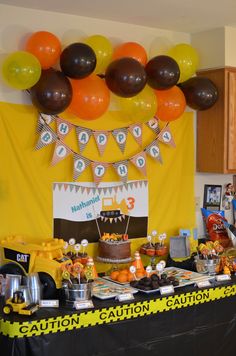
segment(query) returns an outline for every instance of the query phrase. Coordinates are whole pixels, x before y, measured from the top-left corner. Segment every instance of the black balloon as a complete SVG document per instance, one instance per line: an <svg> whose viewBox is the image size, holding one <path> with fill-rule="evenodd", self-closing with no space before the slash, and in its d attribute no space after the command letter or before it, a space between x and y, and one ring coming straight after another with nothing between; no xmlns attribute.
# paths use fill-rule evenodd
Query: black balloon
<svg viewBox="0 0 236 356"><path fill-rule="evenodd" d="M96 55L92 48L86 44L82 43L73 43L64 49L61 54L60 59L60 63L61 69L65 75L71 78L77 79L81 79L86 77L91 74L94 70L96 66Z"/></svg>
<svg viewBox="0 0 236 356"><path fill-rule="evenodd" d="M160 55L153 58L148 62L145 68L147 75L147 81L150 86L155 89L159 90L163 90L168 89L177 84L180 76L180 70L178 65L176 61L172 58L168 56L164 55Z"/></svg>
<svg viewBox="0 0 236 356"><path fill-rule="evenodd" d="M68 78L61 72L50 68L50 69L42 71L41 76L39 80L30 90L31 99L34 106L41 112L46 114L55 115L64 111L69 105L72 99L72 87Z"/></svg>
<svg viewBox="0 0 236 356"><path fill-rule="evenodd" d="M118 96L123 97L131 97L136 95L144 88L147 79L145 70L143 66L136 60L132 58L124 57L125 58L118 59L110 63L106 70L105 76L105 80L108 87L112 92Z"/></svg>
<svg viewBox="0 0 236 356"><path fill-rule="evenodd" d="M178 85L183 92L185 96L188 106L196 110L204 110L208 109L214 105L218 98L218 92L217 88L213 82L209 79L204 77L193 77L184 82Z"/></svg>

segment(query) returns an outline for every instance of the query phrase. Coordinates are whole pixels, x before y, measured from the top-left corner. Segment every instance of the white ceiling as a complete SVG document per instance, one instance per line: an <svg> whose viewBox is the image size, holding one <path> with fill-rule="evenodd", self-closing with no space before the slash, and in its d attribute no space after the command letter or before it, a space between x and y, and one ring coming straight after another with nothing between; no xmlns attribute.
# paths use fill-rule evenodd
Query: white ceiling
<svg viewBox="0 0 236 356"><path fill-rule="evenodd" d="M236 26L236 0L40 0L0 0L1 4L58 12L76 15L109 20L140 25L144 26L183 32L193 33L226 26Z"/></svg>

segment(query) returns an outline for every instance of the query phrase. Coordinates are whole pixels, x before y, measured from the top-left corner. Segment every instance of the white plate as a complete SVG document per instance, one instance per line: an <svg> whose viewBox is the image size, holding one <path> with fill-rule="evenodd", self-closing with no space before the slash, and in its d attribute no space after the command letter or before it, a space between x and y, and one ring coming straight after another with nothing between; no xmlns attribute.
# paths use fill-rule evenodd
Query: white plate
<svg viewBox="0 0 236 356"><path fill-rule="evenodd" d="M138 290L129 286L125 286L119 285L116 283L109 281L106 280L102 278L97 278L94 282L93 292L93 296L103 300L108 299L114 298L120 294L125 293L130 293L134 294L138 292Z"/></svg>
<svg viewBox="0 0 236 356"><path fill-rule="evenodd" d="M146 294L150 294L154 293L159 292L159 288L157 289L149 290L145 290L137 288L136 288L138 291Z"/></svg>

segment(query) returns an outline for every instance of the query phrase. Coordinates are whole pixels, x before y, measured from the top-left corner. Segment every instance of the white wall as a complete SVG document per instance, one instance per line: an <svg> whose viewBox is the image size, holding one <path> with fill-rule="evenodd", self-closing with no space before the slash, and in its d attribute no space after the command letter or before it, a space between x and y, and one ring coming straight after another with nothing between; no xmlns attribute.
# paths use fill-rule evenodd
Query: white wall
<svg viewBox="0 0 236 356"><path fill-rule="evenodd" d="M0 64L6 55L17 50L22 50L25 40L32 32L42 30L50 31L58 36L64 45L79 41L85 37L94 34L100 34L109 38L114 45L120 42L132 41L136 41L144 46L148 52L152 49L158 38L162 37L173 44L184 42L185 43L190 43L190 35L186 33L181 33L158 29L159 28L149 28L135 25L75 16L71 15L20 8L3 5L0 5ZM222 66L225 60L224 47L225 29L218 29L214 32L202 33L193 36L193 44L199 52L201 59L201 68L205 67ZM197 173L195 178L195 185L196 197L200 197L202 204L204 184L225 184L232 180L232 176L209 174L208 175ZM0 101L19 103L30 103L27 95L21 91L17 91L7 87L1 80L0 75ZM200 214L196 213L199 231L199 235L203 233L202 223Z"/></svg>
<svg viewBox="0 0 236 356"><path fill-rule="evenodd" d="M200 65L199 69L216 68L225 66L225 28L217 28L217 29L196 33L191 36L191 41L192 45L196 48L200 56Z"/></svg>

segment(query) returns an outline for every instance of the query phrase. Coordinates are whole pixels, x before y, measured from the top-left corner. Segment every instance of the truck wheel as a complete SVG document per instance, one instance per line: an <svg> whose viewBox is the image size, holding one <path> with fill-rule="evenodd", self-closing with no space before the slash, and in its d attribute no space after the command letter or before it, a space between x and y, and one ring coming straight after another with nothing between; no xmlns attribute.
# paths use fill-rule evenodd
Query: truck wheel
<svg viewBox="0 0 236 356"><path fill-rule="evenodd" d="M8 304L5 304L3 307L3 313L8 315L12 313L13 312L13 308L12 305Z"/></svg>
<svg viewBox="0 0 236 356"><path fill-rule="evenodd" d="M0 267L0 274L6 275L7 274L14 274L24 276L25 274L21 267L20 267L17 265L13 263L8 263Z"/></svg>
<svg viewBox="0 0 236 356"><path fill-rule="evenodd" d="M55 297L57 292L56 285L52 277L48 274L44 272L39 272L39 278L42 285L42 294L44 299L56 298Z"/></svg>

